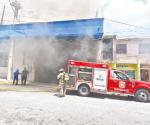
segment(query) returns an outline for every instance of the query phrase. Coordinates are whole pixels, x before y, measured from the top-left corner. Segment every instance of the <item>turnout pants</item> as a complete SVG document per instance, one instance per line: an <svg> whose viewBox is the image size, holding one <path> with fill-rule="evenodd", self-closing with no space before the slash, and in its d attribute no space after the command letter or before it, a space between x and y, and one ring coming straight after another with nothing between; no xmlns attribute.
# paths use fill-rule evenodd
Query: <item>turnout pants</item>
<svg viewBox="0 0 150 125"><path fill-rule="evenodd" d="M60 86L60 96L63 97L66 95L66 84L62 84L58 85Z"/></svg>

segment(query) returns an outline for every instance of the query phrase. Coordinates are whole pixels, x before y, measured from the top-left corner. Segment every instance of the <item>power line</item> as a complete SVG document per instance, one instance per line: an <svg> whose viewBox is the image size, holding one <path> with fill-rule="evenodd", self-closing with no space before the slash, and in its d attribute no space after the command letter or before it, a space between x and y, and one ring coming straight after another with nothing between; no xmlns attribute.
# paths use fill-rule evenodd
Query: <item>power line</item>
<svg viewBox="0 0 150 125"><path fill-rule="evenodd" d="M106 18L103 19L116 23L124 25L133 27L147 30L150 30L150 28L142 27L144 26L139 26L127 23L114 20Z"/></svg>

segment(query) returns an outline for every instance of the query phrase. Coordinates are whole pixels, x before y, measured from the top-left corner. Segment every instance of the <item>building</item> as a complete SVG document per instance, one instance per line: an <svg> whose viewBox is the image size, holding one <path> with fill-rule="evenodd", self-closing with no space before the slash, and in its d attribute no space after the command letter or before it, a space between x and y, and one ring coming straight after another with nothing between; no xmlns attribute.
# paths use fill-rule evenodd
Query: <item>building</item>
<svg viewBox="0 0 150 125"><path fill-rule="evenodd" d="M85 19L75 20L61 21L42 23L29 23L25 24L5 25L0 25L0 44L1 48L5 48L0 53L1 62L0 69L0 77L4 79L11 80L13 76L13 72L17 69L22 70L26 66L30 73L29 76L29 80L39 82L56 82L56 76L58 72L59 68L63 67L67 68L67 59L74 59L90 61L96 61L97 57L97 53L99 49L99 42L103 35L103 18L97 18L95 19Z"/></svg>
<svg viewBox="0 0 150 125"><path fill-rule="evenodd" d="M148 38L131 38L117 39L116 36L105 36L102 41L101 46L101 57L102 58L98 59L104 62L110 63L113 69L114 68L121 70L123 70L132 78L134 78L138 80L150 81L150 65L149 61L150 53L150 39Z"/></svg>
<svg viewBox="0 0 150 125"><path fill-rule="evenodd" d="M30 81L43 82L55 82L57 73L59 68L63 67L67 68L66 65L68 59L74 59L86 61L94 61L100 62L109 63L112 68L115 68L125 72L132 78L140 80L150 81L150 67L149 63L150 49L150 38L118 38L114 35L104 35L104 24L105 20L102 18L95 18L93 19L86 19L74 20L38 23L17 24L13 25L1 25L0 28L0 66L0 78L3 79L11 80L13 76L12 75L14 70L18 69L22 70L24 66L27 67L30 73L29 78Z"/></svg>

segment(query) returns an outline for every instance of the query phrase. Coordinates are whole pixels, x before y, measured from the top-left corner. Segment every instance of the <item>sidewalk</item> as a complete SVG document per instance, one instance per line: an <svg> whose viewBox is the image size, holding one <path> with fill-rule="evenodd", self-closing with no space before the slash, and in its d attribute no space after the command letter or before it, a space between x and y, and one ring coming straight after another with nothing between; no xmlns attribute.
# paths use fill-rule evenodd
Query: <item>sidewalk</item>
<svg viewBox="0 0 150 125"><path fill-rule="evenodd" d="M10 83L0 83L0 91L10 91L25 92L48 92L57 91L58 86L57 84L47 83L27 83L27 84L26 86L22 85L18 84L20 85L13 85Z"/></svg>

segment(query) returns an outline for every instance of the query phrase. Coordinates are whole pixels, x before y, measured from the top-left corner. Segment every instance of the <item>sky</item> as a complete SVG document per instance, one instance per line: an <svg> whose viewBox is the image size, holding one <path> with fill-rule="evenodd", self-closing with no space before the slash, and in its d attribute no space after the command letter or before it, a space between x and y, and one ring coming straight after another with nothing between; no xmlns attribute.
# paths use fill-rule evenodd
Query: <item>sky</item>
<svg viewBox="0 0 150 125"><path fill-rule="evenodd" d="M116 34L121 37L150 37L150 0L110 0L106 1L106 4L109 3L105 9L104 13L102 15L107 19L118 21L117 22L110 21L106 21L105 28L105 34L109 33L112 34L113 32L114 36ZM124 25L126 24L131 24L131 25ZM122 23L117 23L119 22L121 22ZM132 24L134 26L131 26ZM124 22L125 24L123 24Z"/></svg>
<svg viewBox="0 0 150 125"><path fill-rule="evenodd" d="M133 24L144 25L149 25L150 19L150 0L107 0L105 1L109 1L109 5L105 9L104 14L103 12L104 17L111 19L117 20Z"/></svg>
<svg viewBox="0 0 150 125"><path fill-rule="evenodd" d="M138 29L145 33L145 32L149 34L150 30L150 0L31 0L18 0L21 4L22 8L19 12L19 18L21 23L30 22L43 22L61 20L81 19L86 18L105 17L103 18L108 19L135 25L143 28L138 28ZM13 19L13 12L9 4L9 0L0 0L0 15L1 17L3 7L5 4L6 8L4 19L4 24L11 23L12 23ZM113 31L114 27L120 27L120 24L116 23L115 23L111 21L111 22L113 26L107 25L106 27L110 26L109 27L110 30L111 28L113 33L121 31ZM125 27L129 28L129 27L121 24L121 28ZM131 25L130 30L138 30L134 28L132 29L131 29ZM145 30L144 28L146 28L146 32ZM107 29L106 32L108 32Z"/></svg>

